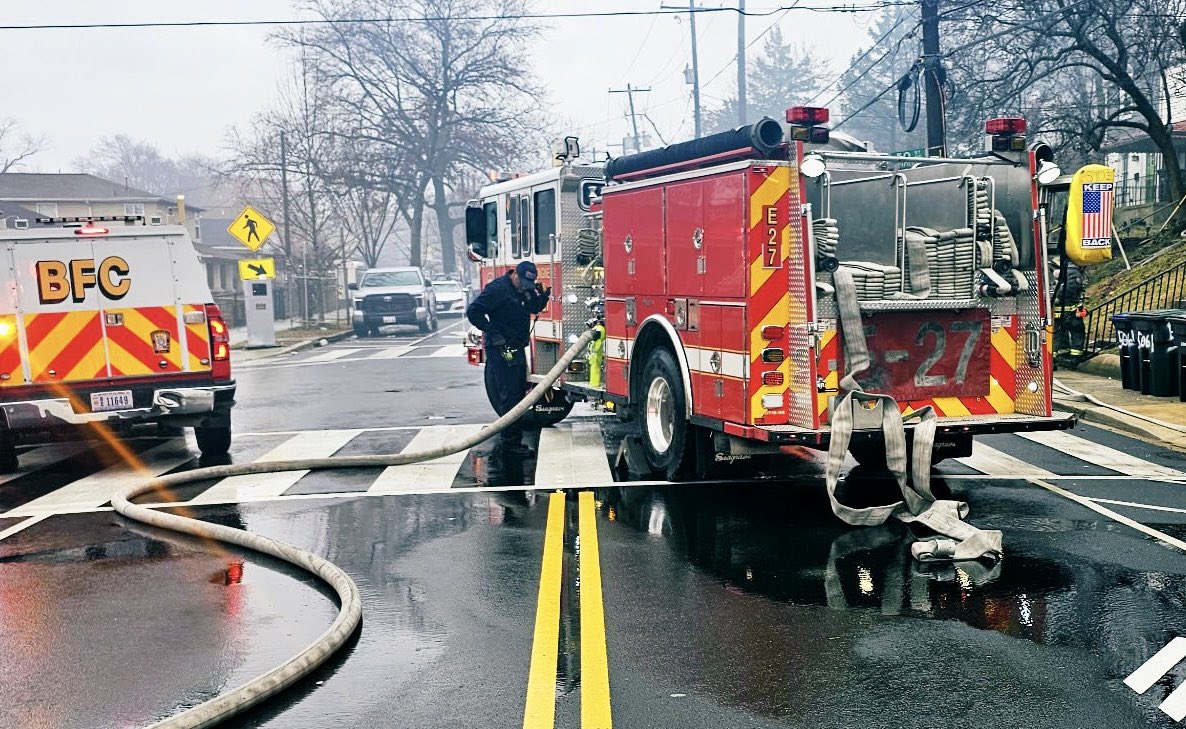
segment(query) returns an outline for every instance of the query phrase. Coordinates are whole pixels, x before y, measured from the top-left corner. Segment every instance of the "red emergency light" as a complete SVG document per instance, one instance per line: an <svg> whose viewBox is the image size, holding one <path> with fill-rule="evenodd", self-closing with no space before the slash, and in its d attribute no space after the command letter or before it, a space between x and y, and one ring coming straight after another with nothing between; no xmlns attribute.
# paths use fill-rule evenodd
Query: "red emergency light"
<svg viewBox="0 0 1186 729"><path fill-rule="evenodd" d="M791 124L804 125L815 125L824 124L829 121L830 115L828 108L820 107L798 106L800 107L792 107L786 110L786 121Z"/></svg>
<svg viewBox="0 0 1186 729"><path fill-rule="evenodd" d="M1027 130L1027 123L1024 118L1014 117L1006 117L987 120L985 124L985 133L992 135L1017 134L1025 134Z"/></svg>
<svg viewBox="0 0 1186 729"><path fill-rule="evenodd" d="M84 236L105 236L109 234L109 230L108 228L96 225L92 222L88 221L88 222L79 227L74 230L75 235Z"/></svg>

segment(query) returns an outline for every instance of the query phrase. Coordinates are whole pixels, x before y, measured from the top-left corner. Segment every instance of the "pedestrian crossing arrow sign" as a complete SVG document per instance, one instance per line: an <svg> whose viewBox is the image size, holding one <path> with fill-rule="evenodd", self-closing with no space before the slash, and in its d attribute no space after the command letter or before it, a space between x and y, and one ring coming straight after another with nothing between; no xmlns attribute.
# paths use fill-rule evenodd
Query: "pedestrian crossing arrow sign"
<svg viewBox="0 0 1186 729"><path fill-rule="evenodd" d="M267 218L251 206L245 206L243 210L232 222L227 229L230 234L252 251L258 250L275 230L275 225Z"/></svg>
<svg viewBox="0 0 1186 729"><path fill-rule="evenodd" d="M245 281L264 279L274 279L276 271L275 266L275 262L273 258L262 258L258 259L245 259L238 262L239 270L241 279Z"/></svg>

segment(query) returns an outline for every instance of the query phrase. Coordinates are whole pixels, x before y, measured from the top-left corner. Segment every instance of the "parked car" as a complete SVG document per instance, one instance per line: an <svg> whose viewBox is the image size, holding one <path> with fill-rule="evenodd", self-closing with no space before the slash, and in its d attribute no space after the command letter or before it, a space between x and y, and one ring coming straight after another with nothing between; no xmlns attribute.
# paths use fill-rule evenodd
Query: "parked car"
<svg viewBox="0 0 1186 729"><path fill-rule="evenodd" d="M421 269L414 267L372 268L365 272L357 284L350 284L351 296L351 315L354 332L358 337L376 336L383 325L417 325L424 334L437 329L436 299L433 285Z"/></svg>
<svg viewBox="0 0 1186 729"><path fill-rule="evenodd" d="M458 282L450 279L434 280L433 286L437 304L437 313L443 314L463 316L469 302L468 291Z"/></svg>

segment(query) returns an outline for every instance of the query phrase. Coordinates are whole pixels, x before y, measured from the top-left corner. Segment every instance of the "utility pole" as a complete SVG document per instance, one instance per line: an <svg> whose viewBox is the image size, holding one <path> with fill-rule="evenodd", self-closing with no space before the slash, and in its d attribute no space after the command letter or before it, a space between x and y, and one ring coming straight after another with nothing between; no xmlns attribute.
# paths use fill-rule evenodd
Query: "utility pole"
<svg viewBox="0 0 1186 729"><path fill-rule="evenodd" d="M923 38L923 67L927 120L927 154L933 156L946 156L945 123L943 108L942 89L939 84L939 76L941 65L939 23L939 0L921 0L921 7Z"/></svg>
<svg viewBox="0 0 1186 729"><path fill-rule="evenodd" d="M696 27L696 13L695 0L689 0L689 17L691 40L692 74L694 117L694 132L695 138L699 139L702 135L700 92L697 36Z"/></svg>
<svg viewBox="0 0 1186 729"><path fill-rule="evenodd" d="M693 89L694 123L694 132L695 138L700 138L702 133L699 71L697 34L696 29L696 14L699 9L695 5L695 0L689 0L688 5L689 22L691 37L691 69L685 68L685 82L692 85ZM660 9L679 10L680 6L661 5Z"/></svg>
<svg viewBox="0 0 1186 729"><path fill-rule="evenodd" d="M745 0L738 0L738 49L737 54L738 118L738 126L744 126L747 122L746 60L745 5Z"/></svg>
<svg viewBox="0 0 1186 729"><path fill-rule="evenodd" d="M641 151L641 138L637 122L638 115L636 112L633 97L633 93L638 92L650 92L650 88L642 88L634 87L628 83L626 89L610 89L608 93L624 93L628 95L629 114L632 126L633 134L633 151L636 153Z"/></svg>

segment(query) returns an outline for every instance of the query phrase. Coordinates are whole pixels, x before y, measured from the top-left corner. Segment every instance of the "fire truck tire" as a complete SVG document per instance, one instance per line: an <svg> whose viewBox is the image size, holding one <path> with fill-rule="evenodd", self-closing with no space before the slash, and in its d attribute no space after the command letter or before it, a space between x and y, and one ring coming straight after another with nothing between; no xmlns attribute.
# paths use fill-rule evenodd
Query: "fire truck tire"
<svg viewBox="0 0 1186 729"><path fill-rule="evenodd" d="M194 433L199 449L204 456L220 456L228 453L231 443L231 427L229 423L225 425L206 427L194 427Z"/></svg>
<svg viewBox="0 0 1186 729"><path fill-rule="evenodd" d="M19 465L19 459L16 450L16 444L14 439L10 433L3 430L0 434L0 473L7 474L17 472Z"/></svg>
<svg viewBox="0 0 1186 729"><path fill-rule="evenodd" d="M670 480L678 480L692 476L696 465L695 448L690 446L696 438L695 429L684 416L686 404L682 381L675 359L668 349L658 346L648 355L636 400L636 409L641 437L650 467Z"/></svg>

